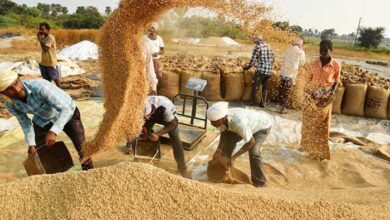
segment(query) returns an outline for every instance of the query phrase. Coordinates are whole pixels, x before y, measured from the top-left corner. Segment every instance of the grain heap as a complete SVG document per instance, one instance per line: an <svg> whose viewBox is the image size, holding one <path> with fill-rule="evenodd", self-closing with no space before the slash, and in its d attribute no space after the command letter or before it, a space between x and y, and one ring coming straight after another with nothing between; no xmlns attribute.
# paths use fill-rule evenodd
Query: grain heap
<svg viewBox="0 0 390 220"><path fill-rule="evenodd" d="M349 65L343 63L342 78L343 85L344 84L364 84L370 86L379 86L388 89L390 89L390 79L386 79L382 77L381 77L376 73L371 73L368 71L363 70L357 66L353 66Z"/></svg>
<svg viewBox="0 0 390 220"><path fill-rule="evenodd" d="M129 163L85 172L69 173L54 175L33 177L0 186L0 205L2 209L0 213L0 219L134 219L271 219L329 219L342 218L346 219L385 218L390 208L384 204L350 204L341 202L309 201L286 201L282 199L273 199L260 196L263 190L257 191L235 192L206 184L184 179L148 165Z"/></svg>
<svg viewBox="0 0 390 220"><path fill-rule="evenodd" d="M95 139L85 145L85 155L86 157L115 145L118 141L122 141L128 138L133 138L137 136L142 125L142 119L143 101L147 94L147 87L146 78L144 72L144 63L140 52L142 47L141 38L146 26L151 22L155 20L163 13L172 8L183 7L205 7L227 16L234 17L242 21L244 27L256 27L261 24L262 29L255 29L262 31L264 35L271 33L278 33L277 38L281 41L290 41L291 37L286 34L281 34L277 31L273 32L272 22L263 23L264 16L270 9L259 3L250 3L240 0L231 0L233 1L219 0L212 1L206 0L156 0L152 1L122 0L118 8L109 18L102 29L102 35L99 40L101 62L103 73L105 106L106 112L98 132Z"/></svg>

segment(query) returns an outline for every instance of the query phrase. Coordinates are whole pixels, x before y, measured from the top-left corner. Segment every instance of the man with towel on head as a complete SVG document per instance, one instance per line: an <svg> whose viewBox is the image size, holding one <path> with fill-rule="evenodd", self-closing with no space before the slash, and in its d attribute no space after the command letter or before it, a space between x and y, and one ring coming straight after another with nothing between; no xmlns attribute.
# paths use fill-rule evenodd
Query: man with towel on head
<svg viewBox="0 0 390 220"><path fill-rule="evenodd" d="M298 75L298 71L299 67L305 65L305 53L302 48L303 46L303 40L301 39L294 40L291 48L285 52L284 57L283 63L280 74L281 82L280 80L279 92L280 114L286 114L287 112L286 107L288 98L289 98L291 90L295 84L297 75Z"/></svg>
<svg viewBox="0 0 390 220"><path fill-rule="evenodd" d="M28 155L36 153L36 147L45 146L49 147L55 144L58 134L63 130L72 141L79 155L81 161L83 158L82 146L85 140L84 128L80 116L80 112L69 95L48 81L43 79L33 80L20 80L16 72L7 70L0 72L0 95L6 100L5 104L10 113L16 117L20 124L24 133L26 141L28 145ZM90 157L81 164L83 170L93 169L93 164ZM27 114L33 114L32 121Z"/></svg>
<svg viewBox="0 0 390 220"><path fill-rule="evenodd" d="M160 55L164 54L165 50L164 49L164 44L163 40L157 33L159 26L157 22L152 22L148 27L147 32L143 39L145 44L147 44L152 52L154 67L155 72L158 78L161 78L163 74L162 71L162 65L160 61Z"/></svg>
<svg viewBox="0 0 390 220"><path fill-rule="evenodd" d="M144 117L145 122L143 130L144 134L149 140L157 142L161 136L168 133L173 149L174 157L176 161L179 170L183 177L187 177L189 176L185 162L183 146L179 134L178 123L178 119L176 116L176 108L172 101L167 98L163 96L148 96L145 102ZM164 126L164 128L156 132L153 132L153 127L156 123Z"/></svg>
<svg viewBox="0 0 390 220"><path fill-rule="evenodd" d="M235 160L240 156L249 150L249 156L251 172L251 179L255 187L261 187L265 185L266 179L262 166L262 162L260 149L267 136L269 133L274 122L271 116L264 112L238 108L228 109L228 102L217 102L208 109L207 116L213 126L219 129L221 133L220 141L216 152L213 157L224 157L228 167L232 167ZM233 155L232 155L237 145L242 139L245 143L244 146Z"/></svg>

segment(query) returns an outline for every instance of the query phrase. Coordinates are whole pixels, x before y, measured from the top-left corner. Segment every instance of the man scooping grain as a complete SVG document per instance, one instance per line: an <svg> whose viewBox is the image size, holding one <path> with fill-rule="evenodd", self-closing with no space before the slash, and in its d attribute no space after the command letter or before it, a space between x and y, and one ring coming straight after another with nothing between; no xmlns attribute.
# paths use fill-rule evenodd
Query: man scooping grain
<svg viewBox="0 0 390 220"><path fill-rule="evenodd" d="M184 152L182 143L180 139L178 125L178 119L176 116L176 108L172 101L167 98L163 96L149 96L145 102L144 116L145 122L143 131L145 132L144 136L146 136L149 140L154 141L158 141L161 136L168 133L170 140L172 144L174 157L176 161L178 168L180 172L184 177L188 177L187 168L185 163ZM156 132L153 132L153 127L156 123L164 126L164 128Z"/></svg>
<svg viewBox="0 0 390 220"><path fill-rule="evenodd" d="M228 109L228 102L217 102L208 109L207 116L213 126L218 128L221 133L220 141L217 150L214 155L213 158L221 157L225 158L228 167L232 167L235 160L240 156L249 150L249 156L251 172L251 179L255 187L261 187L265 185L266 179L263 169L262 160L260 150L262 145L269 133L274 122L271 116L264 112L238 108ZM232 155L237 145L242 139L245 143L244 146L233 155Z"/></svg>
<svg viewBox="0 0 390 220"><path fill-rule="evenodd" d="M6 100L5 104L10 113L16 117L20 124L24 133L26 141L28 145L28 155L36 153L36 146L46 146L50 147L56 143L57 135L63 130L72 141L79 155L81 161L84 157L82 149L85 138L84 128L80 116L80 112L69 95L62 90L51 83L43 79L33 80L20 80L16 72L8 70L0 72L0 95ZM90 158L81 164L83 170L93 169L92 159ZM33 114L32 121L27 114Z"/></svg>

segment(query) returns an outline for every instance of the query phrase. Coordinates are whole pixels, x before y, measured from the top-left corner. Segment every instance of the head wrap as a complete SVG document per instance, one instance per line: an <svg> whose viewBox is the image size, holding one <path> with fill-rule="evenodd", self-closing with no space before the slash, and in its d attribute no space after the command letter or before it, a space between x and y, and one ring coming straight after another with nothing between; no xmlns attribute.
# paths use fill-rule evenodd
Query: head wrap
<svg viewBox="0 0 390 220"><path fill-rule="evenodd" d="M214 104L207 110L207 116L210 121L216 121L221 119L225 117L228 113L228 105L230 105L226 102L218 102Z"/></svg>
<svg viewBox="0 0 390 220"><path fill-rule="evenodd" d="M152 107L150 102L148 101L148 97L144 102L145 107L144 108L144 116L145 116L149 115L152 111Z"/></svg>
<svg viewBox="0 0 390 220"><path fill-rule="evenodd" d="M303 44L303 40L298 38L299 39L295 39L293 42L293 45L302 46Z"/></svg>
<svg viewBox="0 0 390 220"><path fill-rule="evenodd" d="M149 26L150 27L152 27L157 31L159 27L159 24L156 22L151 22Z"/></svg>
<svg viewBox="0 0 390 220"><path fill-rule="evenodd" d="M254 38L259 41L263 41L264 40L262 35L256 35Z"/></svg>
<svg viewBox="0 0 390 220"><path fill-rule="evenodd" d="M19 75L15 72L11 70L1 70L0 73L0 92L2 92L8 88L11 84L17 80L18 76Z"/></svg>

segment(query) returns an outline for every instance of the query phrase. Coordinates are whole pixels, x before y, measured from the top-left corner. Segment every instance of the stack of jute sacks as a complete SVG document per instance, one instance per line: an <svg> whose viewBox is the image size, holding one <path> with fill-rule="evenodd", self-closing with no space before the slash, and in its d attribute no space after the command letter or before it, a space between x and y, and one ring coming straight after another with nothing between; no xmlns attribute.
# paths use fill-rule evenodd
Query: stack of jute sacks
<svg viewBox="0 0 390 220"><path fill-rule="evenodd" d="M369 73L356 67L345 65L342 74L342 81L344 85L339 87L337 91L336 98L333 104L332 112L336 114L341 114L359 116L381 119L390 119L390 80L380 77L376 74Z"/></svg>
<svg viewBox="0 0 390 220"><path fill-rule="evenodd" d="M249 60L242 58L224 58L216 57L210 58L201 56L201 57L177 55L163 58L164 67L163 76L159 83L159 93L167 97L172 98L179 93L190 94L192 92L185 88L187 80L192 77L203 79L208 81L207 85L202 94L208 101L250 101L252 80L254 75L254 70L244 71L242 67ZM276 61L272 75L269 81L269 90L268 99L271 101L278 101L278 89L280 82L279 72L281 64ZM288 107L294 109L299 109L303 98L303 80L300 80L298 75L297 85L294 88L288 102ZM256 99L260 100L261 94L260 88Z"/></svg>

